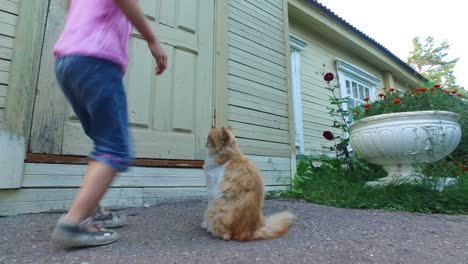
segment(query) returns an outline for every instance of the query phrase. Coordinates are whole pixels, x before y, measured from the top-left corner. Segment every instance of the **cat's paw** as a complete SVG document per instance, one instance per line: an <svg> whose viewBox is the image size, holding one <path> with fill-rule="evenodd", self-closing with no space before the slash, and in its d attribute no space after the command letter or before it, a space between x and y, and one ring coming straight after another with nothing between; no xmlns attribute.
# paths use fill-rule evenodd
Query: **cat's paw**
<svg viewBox="0 0 468 264"><path fill-rule="evenodd" d="M208 227L208 223L209 222L205 221L201 224L201 226L203 229L207 229Z"/></svg>
<svg viewBox="0 0 468 264"><path fill-rule="evenodd" d="M222 238L224 239L222 240L229 241L231 238L231 234L232 233L228 232L224 234L223 234Z"/></svg>

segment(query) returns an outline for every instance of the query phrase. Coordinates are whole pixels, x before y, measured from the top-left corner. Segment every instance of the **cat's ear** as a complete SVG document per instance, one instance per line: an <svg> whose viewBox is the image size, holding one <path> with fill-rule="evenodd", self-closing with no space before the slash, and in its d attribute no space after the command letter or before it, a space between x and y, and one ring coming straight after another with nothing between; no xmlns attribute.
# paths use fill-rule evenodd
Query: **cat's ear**
<svg viewBox="0 0 468 264"><path fill-rule="evenodd" d="M227 130L232 132L232 128L229 124L226 128Z"/></svg>
<svg viewBox="0 0 468 264"><path fill-rule="evenodd" d="M227 128L223 127L221 129L221 138L223 142L228 143L231 141L231 137L229 133Z"/></svg>

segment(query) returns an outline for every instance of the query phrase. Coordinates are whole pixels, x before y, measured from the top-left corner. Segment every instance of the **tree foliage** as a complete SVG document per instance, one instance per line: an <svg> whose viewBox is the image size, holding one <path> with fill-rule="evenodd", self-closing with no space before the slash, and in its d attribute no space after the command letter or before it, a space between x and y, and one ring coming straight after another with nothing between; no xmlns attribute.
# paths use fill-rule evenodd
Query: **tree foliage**
<svg viewBox="0 0 468 264"><path fill-rule="evenodd" d="M431 82L440 84L443 88L459 90L464 90L461 86L456 83L456 78L453 70L459 58L453 59L451 60L447 58L450 45L446 39L438 45L432 36L428 37L422 42L418 36L413 39L413 51L410 52L407 62L412 67Z"/></svg>

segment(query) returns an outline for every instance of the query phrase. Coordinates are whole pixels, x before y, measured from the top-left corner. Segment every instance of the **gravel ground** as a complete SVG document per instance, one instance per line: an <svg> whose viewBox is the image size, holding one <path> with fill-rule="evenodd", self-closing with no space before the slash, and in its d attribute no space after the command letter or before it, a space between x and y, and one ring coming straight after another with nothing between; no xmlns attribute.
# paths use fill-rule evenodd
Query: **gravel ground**
<svg viewBox="0 0 468 264"><path fill-rule="evenodd" d="M287 235L281 238L268 241L241 242L227 242L211 238L200 226L200 221L207 203L198 201L167 204L152 207L122 210L121 213L128 215L129 225L119 230L120 240L108 246L67 251L56 247L50 243L50 235L59 214L36 214L0 218L0 263L77 263L81 264L130 263L263 263L392 263L403 263L420 264L439 263L443 264L468 263L468 216L429 215L377 210L362 210L342 209L288 200L274 200L266 202L265 209L266 215L287 209L298 215L295 224Z"/></svg>

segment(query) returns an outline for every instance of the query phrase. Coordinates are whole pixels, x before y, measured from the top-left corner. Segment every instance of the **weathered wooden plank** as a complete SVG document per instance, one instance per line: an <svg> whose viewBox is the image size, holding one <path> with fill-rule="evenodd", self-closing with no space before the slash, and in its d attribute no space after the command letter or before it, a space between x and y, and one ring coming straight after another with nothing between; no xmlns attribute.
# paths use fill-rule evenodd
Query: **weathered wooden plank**
<svg viewBox="0 0 468 264"><path fill-rule="evenodd" d="M231 19L232 21L231 17L228 21L228 23L231 23L228 27L229 35L233 42L252 47L256 49L272 56L284 55L284 50L279 47L272 47L267 43L266 43L257 37L259 36L252 35L246 36L241 32L239 31L237 27L232 26Z"/></svg>
<svg viewBox="0 0 468 264"><path fill-rule="evenodd" d="M262 31L278 38L282 38L283 28L280 23L268 23L262 19L261 14L250 12L250 10L241 8L237 5L232 5L232 2L229 7L229 11L228 15L232 18L239 21L243 21L247 25L251 26L252 25Z"/></svg>
<svg viewBox="0 0 468 264"><path fill-rule="evenodd" d="M315 123L323 125L327 125L329 126L333 123L333 119L325 115L325 113L310 112L308 113L303 113L303 120L304 122ZM335 119L338 121L339 121L339 119Z"/></svg>
<svg viewBox="0 0 468 264"><path fill-rule="evenodd" d="M229 85L230 84L232 84L237 87L240 86L245 87L245 89L252 89L252 93L256 90L260 92L260 93L264 93L265 92L271 94L278 100L274 100L284 102L283 98L287 98L287 92L282 90L274 89L271 87L269 87L253 81L245 79L241 76L237 76L231 75L228 78Z"/></svg>
<svg viewBox="0 0 468 264"><path fill-rule="evenodd" d="M136 129L131 131L133 141L132 142L133 146L135 146L135 152L134 154L136 158L149 158L172 159L195 159L194 150L195 152L195 143L193 134L181 133L174 133L162 131L138 130ZM92 142L82 131L81 126L77 123L72 123L68 122L64 124L62 154L67 155L81 155L89 153L92 149Z"/></svg>
<svg viewBox="0 0 468 264"><path fill-rule="evenodd" d="M0 84L4 84L7 85L9 81L9 76L10 76L9 72L4 72L0 71Z"/></svg>
<svg viewBox="0 0 468 264"><path fill-rule="evenodd" d="M258 107L256 109L260 111L271 113L282 116L287 116L288 113L286 104L283 104L273 101L243 93L232 90L229 90L228 94L229 96L229 104L247 107L250 105L250 107ZM251 105L256 103L256 106Z"/></svg>
<svg viewBox="0 0 468 264"><path fill-rule="evenodd" d="M255 82L276 89L284 91L286 90L285 85L285 80L279 80L275 77L271 78L272 75L266 74L260 71L250 67L229 60L228 64L230 68L229 70L229 74Z"/></svg>
<svg viewBox="0 0 468 264"><path fill-rule="evenodd" d="M5 120L4 130L0 131L0 144L9 152L0 153L0 162L2 169L0 173L0 188L17 188L21 187L24 156L26 149L27 136L29 135L29 128L31 121L30 117L32 112L36 81L42 45L37 45L42 42L48 4L48 0L37 0L21 6L21 10L17 11L18 5L14 4L16 11L10 13L20 13L20 18L16 27L9 25L11 32L11 37L15 36L15 42L18 44L12 56L11 74L9 77L9 89L7 89L7 96L5 109L6 111L2 120ZM13 38L9 38L1 37L0 42L4 48L0 49L2 56L8 58L9 54L5 54L6 49L13 46ZM2 1L4 10L13 6L8 3Z"/></svg>
<svg viewBox="0 0 468 264"><path fill-rule="evenodd" d="M1 60L0 58L0 71L10 72L11 62L7 60Z"/></svg>
<svg viewBox="0 0 468 264"><path fill-rule="evenodd" d="M250 26L246 25L240 21L238 21L233 18L228 20L228 25L230 29L237 34L245 37L252 40L257 43L268 47L275 50L281 50L284 44L281 39L282 38L278 39L273 36L257 30L257 29L254 25Z"/></svg>
<svg viewBox="0 0 468 264"><path fill-rule="evenodd" d="M236 6L237 6L242 9L248 10L252 10L250 11L257 16L261 16L262 20L263 20L269 23L278 23L282 26L283 25L283 21L282 12L277 10L269 9L262 5L262 2L260 2L256 0L231 0L231 5Z"/></svg>
<svg viewBox="0 0 468 264"><path fill-rule="evenodd" d="M44 55L41 59L36 59L35 70L37 72L40 65L39 79L37 85L37 90L30 140L30 150L35 153L41 153L60 154L63 140L63 127L64 121L67 116L69 107L55 79L50 77L54 75L54 58L49 53L49 56ZM48 12L48 21L45 34L41 36L41 40L45 35L44 43L44 51L51 51L62 30L65 19L65 11L62 5L62 1L52 0L50 4ZM41 52L41 45L36 45L39 53ZM33 85L28 92L34 92ZM48 0L40 0L46 2L45 7L47 7ZM35 84L36 80L31 81L31 85ZM35 43L42 43L42 41L36 41Z"/></svg>
<svg viewBox="0 0 468 264"><path fill-rule="evenodd" d="M285 64L284 57L282 60L282 54L270 49L269 48L254 42L253 41L242 36L238 35L230 30L228 30L228 42L229 46L232 46L250 53L255 54L260 57L264 59L279 65L285 68Z"/></svg>
<svg viewBox="0 0 468 264"><path fill-rule="evenodd" d="M284 144L255 140L240 138L238 138L237 140L243 152L247 154L254 155L279 156L277 157L289 157L290 153L290 149L288 144Z"/></svg>
<svg viewBox="0 0 468 264"><path fill-rule="evenodd" d="M127 172L121 173L119 177L188 177L186 176L194 177L203 177L204 174L202 168L159 168L137 167L133 167ZM51 175L74 176L83 176L86 170L86 165L56 164L25 163L24 175ZM264 157L260 156L247 155L247 157L256 163L261 170L289 170L283 165L288 164L289 160L288 158L275 157L269 156Z"/></svg>
<svg viewBox="0 0 468 264"><path fill-rule="evenodd" d="M19 12L19 3L17 0L13 1L9 0L0 0L0 10L1 10L14 14L18 14Z"/></svg>
<svg viewBox="0 0 468 264"><path fill-rule="evenodd" d="M62 211L69 208L78 190L79 189L75 188L73 189L33 189L5 190L0 192L0 215L12 215L24 213L35 213L53 211ZM128 189L120 188L110 188L100 203L104 206L113 208L120 207L136 207L143 206L143 190L140 188L132 188Z"/></svg>
<svg viewBox="0 0 468 264"><path fill-rule="evenodd" d="M0 97L6 97L7 93L8 86L3 84L0 84Z"/></svg>
<svg viewBox="0 0 468 264"><path fill-rule="evenodd" d="M164 202L168 202L194 200L205 200L207 195L205 188L144 188L143 198L145 205L156 205ZM264 191L281 190L286 190L289 186L276 185L278 186L266 186Z"/></svg>
<svg viewBox="0 0 468 264"><path fill-rule="evenodd" d="M283 9L283 0L265 0L266 4L274 8L276 8L282 11Z"/></svg>
<svg viewBox="0 0 468 264"><path fill-rule="evenodd" d="M11 37L15 37L16 30L16 26L2 22L0 22L0 33L7 36Z"/></svg>
<svg viewBox="0 0 468 264"><path fill-rule="evenodd" d="M274 109L276 108L270 106L260 105L259 104L255 102L255 98L251 100L247 101L237 98L233 97L229 97L228 102L230 106L236 106L261 112L273 114L279 117L286 117L287 119L287 114L285 114L285 111L280 109ZM229 93L231 92L230 90Z"/></svg>
<svg viewBox="0 0 468 264"><path fill-rule="evenodd" d="M16 26L17 24L18 16L13 14L2 11L2 7L0 5L0 23L4 23L9 25Z"/></svg>
<svg viewBox="0 0 468 264"><path fill-rule="evenodd" d="M263 126L268 127L279 129L287 130L289 129L288 124L288 120L286 117L282 117L268 113L259 112L251 109L246 109L241 107L235 106L229 106L228 109L229 113L229 117L231 121L236 121L245 123L250 124L255 124Z"/></svg>
<svg viewBox="0 0 468 264"><path fill-rule="evenodd" d="M289 141L289 131L275 129L248 124L237 122L230 122L234 132L238 137L260 140L262 140L287 144Z"/></svg>
<svg viewBox="0 0 468 264"><path fill-rule="evenodd" d="M202 168L204 162L200 160L183 160L143 159L134 159L132 166L153 167L190 168ZM41 163L64 164L88 164L88 157L82 156L51 155L47 154L38 154L28 153L26 157L26 162L37 163Z"/></svg>
<svg viewBox="0 0 468 264"><path fill-rule="evenodd" d="M282 78L286 75L285 68L259 57L254 54L249 53L235 47L231 47L229 50L229 59L236 62L245 64L257 69L260 69L273 75Z"/></svg>
<svg viewBox="0 0 468 264"><path fill-rule="evenodd" d="M202 169L155 168L134 167L129 171L120 175L111 186L116 187L197 187L205 186L205 175ZM44 164L26 163L24 174L23 187L34 188L34 187L49 188L56 188L79 187L82 181L83 176L86 170L86 166L82 165L54 164ZM290 175L289 158L249 156L246 156L250 159L261 169L267 185L274 184L289 184Z"/></svg>
<svg viewBox="0 0 468 264"><path fill-rule="evenodd" d="M143 188L143 199L145 205L155 205L164 202L170 201L172 202L176 201L195 200L202 200L206 199L207 195L206 188L204 187L191 187L187 188Z"/></svg>
<svg viewBox="0 0 468 264"><path fill-rule="evenodd" d="M14 38L2 35L0 35L0 59L9 60L11 60L13 51L13 48Z"/></svg>
<svg viewBox="0 0 468 264"><path fill-rule="evenodd" d="M120 176L113 182L112 187L135 187L133 188L146 187L204 187L206 184L205 176L203 175L198 177L171 177L149 176L134 176L130 177L124 176ZM55 175L24 175L23 187L32 188L36 187L47 188L62 188L79 187L83 179L83 176ZM265 184L269 185L280 184L284 185L289 184L290 176L289 171L263 171L263 175L265 179Z"/></svg>
<svg viewBox="0 0 468 264"><path fill-rule="evenodd" d="M287 98L281 95L276 95L276 94L269 92L273 90L276 91L280 91L275 89L270 89L267 87L259 85L258 87L263 87L260 89L255 89L255 88L231 82L230 83L229 81L228 86L230 90L236 91L253 96L256 96L260 98L276 102L282 104L287 104ZM229 76L232 77L236 77L234 76Z"/></svg>

